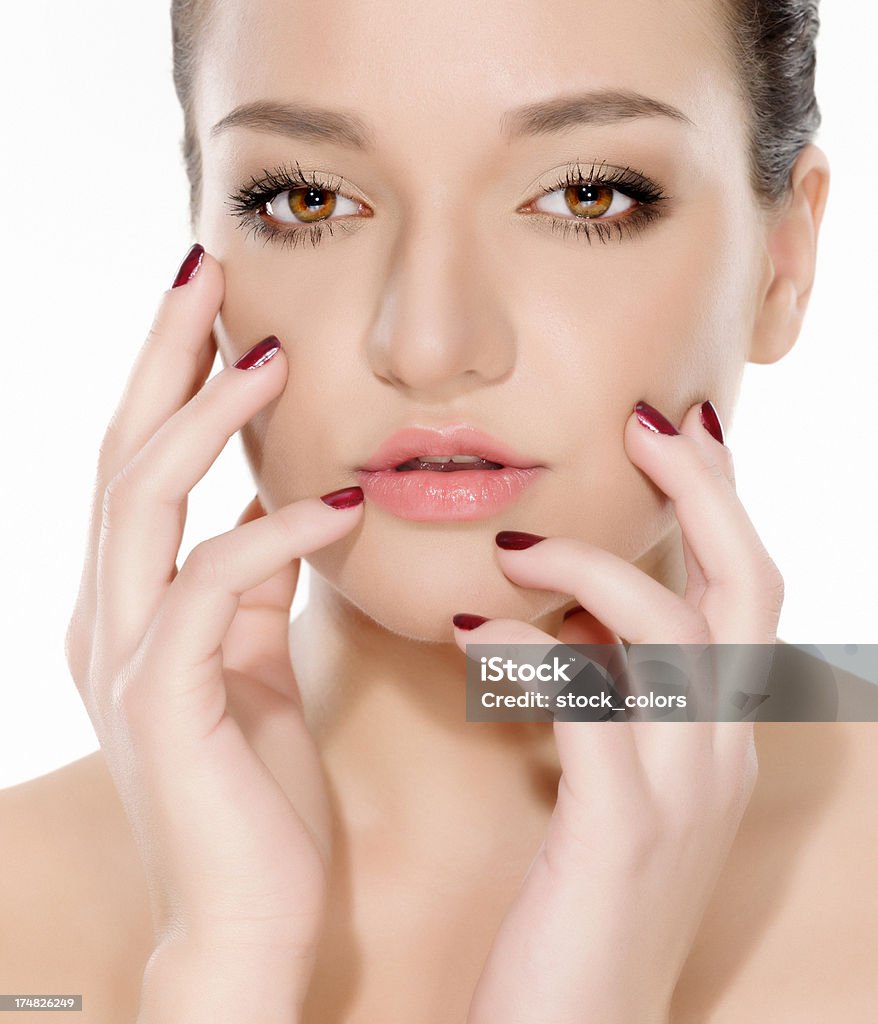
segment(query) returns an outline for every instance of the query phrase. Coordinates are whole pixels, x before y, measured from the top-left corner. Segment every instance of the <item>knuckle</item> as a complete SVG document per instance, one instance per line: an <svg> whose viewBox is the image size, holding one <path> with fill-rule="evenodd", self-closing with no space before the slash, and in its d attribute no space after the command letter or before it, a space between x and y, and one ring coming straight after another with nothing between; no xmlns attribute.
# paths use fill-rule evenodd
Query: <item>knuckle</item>
<svg viewBox="0 0 878 1024"><path fill-rule="evenodd" d="M222 556L219 546L212 540L206 540L199 543L191 550L180 572L199 587L213 587L225 576L225 561Z"/></svg>
<svg viewBox="0 0 878 1024"><path fill-rule="evenodd" d="M758 759L753 722L745 721L724 721L715 725L713 748L720 760L720 797L725 794L730 804L736 803L738 794L749 793L755 784L758 773Z"/></svg>
<svg viewBox="0 0 878 1024"><path fill-rule="evenodd" d="M113 481L107 485L104 490L101 507L102 516L101 521L102 531L108 531L112 528L115 521L119 499L119 491L117 487L114 487L115 477Z"/></svg>
<svg viewBox="0 0 878 1024"><path fill-rule="evenodd" d="M168 313L167 303L168 293L166 293L158 304L154 313L152 322L148 331L144 347L150 347L160 343L167 337L169 332L166 329L166 324Z"/></svg>
<svg viewBox="0 0 878 1024"><path fill-rule="evenodd" d="M749 740L747 744L741 761L739 779L739 793L745 802L749 801L755 789L759 774L759 760L754 738L751 729Z"/></svg>
<svg viewBox="0 0 878 1024"><path fill-rule="evenodd" d="M717 463L722 472L734 489L735 487L735 473L733 460L731 451L727 448L723 447L716 454Z"/></svg>
<svg viewBox="0 0 878 1024"><path fill-rule="evenodd" d="M776 564L766 552L759 561L753 571L753 580L760 593L764 594L767 599L769 609L779 611L783 604L785 593L785 580Z"/></svg>
<svg viewBox="0 0 878 1024"><path fill-rule="evenodd" d="M148 359L150 350L167 343L172 333L168 305L171 294L169 289L162 297L153 312L153 317L138 355L138 360Z"/></svg>
<svg viewBox="0 0 878 1024"><path fill-rule="evenodd" d="M116 415L114 415L106 429L100 445L97 463L99 474L103 479L113 475L114 471L112 468L117 464L118 460L117 454L119 446L118 428L116 424Z"/></svg>
<svg viewBox="0 0 878 1024"><path fill-rule="evenodd" d="M140 447L140 443L125 420L122 403L114 412L107 426L100 445L97 463L99 479L108 480L115 476L125 464Z"/></svg>
<svg viewBox="0 0 878 1024"><path fill-rule="evenodd" d="M736 479L734 459L732 451L725 447L723 458L725 459L726 467L726 472L733 487L736 487Z"/></svg>
<svg viewBox="0 0 878 1024"><path fill-rule="evenodd" d="M115 730L119 730L122 724L137 721L143 701L142 687L137 685L127 664L110 680L106 694L105 715L108 721L113 722Z"/></svg>
<svg viewBox="0 0 878 1024"><path fill-rule="evenodd" d="M87 658L90 654L86 650L85 633L77 610L68 622L64 638L64 652L67 665L75 684L80 692L84 681Z"/></svg>
<svg viewBox="0 0 878 1024"><path fill-rule="evenodd" d="M757 538L757 546L741 564L739 582L744 584L748 593L755 597L765 594L771 598L771 603L780 605L783 600L785 589L784 579L777 565Z"/></svg>
<svg viewBox="0 0 878 1024"><path fill-rule="evenodd" d="M712 479L717 479L728 483L728 478L719 464L712 456L702 453L702 457L700 460L696 470L699 478L708 477L708 483Z"/></svg>
<svg viewBox="0 0 878 1024"><path fill-rule="evenodd" d="M725 473L714 451L698 443L694 439L684 434L680 436L686 445L682 450L685 459L689 462L691 470L698 476L704 475L715 478L725 477Z"/></svg>
<svg viewBox="0 0 878 1024"><path fill-rule="evenodd" d="M191 396L187 404L187 415L195 419L209 418L212 403L216 404L217 400L216 396L223 384L227 383L227 379L218 374L205 384Z"/></svg>
<svg viewBox="0 0 878 1024"><path fill-rule="evenodd" d="M749 803L756 787L759 771L758 760L754 742L742 733L740 740L737 736L729 742L728 736L724 743L724 762L720 769L710 802L710 809L720 820L739 819ZM742 729L746 728L747 723L725 723L739 725Z"/></svg>
<svg viewBox="0 0 878 1024"><path fill-rule="evenodd" d="M772 592L783 597L785 589L785 583L784 578L780 570L774 561L770 559L766 568L767 574L767 585Z"/></svg>
<svg viewBox="0 0 878 1024"><path fill-rule="evenodd" d="M141 485L141 478L134 467L134 463L130 462L124 466L109 480L104 489L102 504L103 522L105 527L109 527L121 508L132 501L135 493Z"/></svg>
<svg viewBox="0 0 878 1024"><path fill-rule="evenodd" d="M780 611L783 605L785 597L785 584L782 576L778 573L769 588L770 607L776 611Z"/></svg>
<svg viewBox="0 0 878 1024"><path fill-rule="evenodd" d="M687 606L679 612L675 621L671 623L670 635L674 637L674 643L686 645L702 645L710 643L711 636L709 623L703 614L697 612Z"/></svg>
<svg viewBox="0 0 878 1024"><path fill-rule="evenodd" d="M759 762L752 727L749 723L731 723L741 725L740 732L733 734L735 742L731 759L732 783L727 788L730 801L734 806L742 800L746 801L752 795L759 773Z"/></svg>

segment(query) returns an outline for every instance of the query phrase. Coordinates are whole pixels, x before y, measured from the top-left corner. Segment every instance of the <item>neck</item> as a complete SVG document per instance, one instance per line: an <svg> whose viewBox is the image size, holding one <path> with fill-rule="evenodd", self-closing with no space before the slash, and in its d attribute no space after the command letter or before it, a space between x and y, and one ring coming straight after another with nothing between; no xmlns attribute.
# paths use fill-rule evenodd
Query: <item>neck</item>
<svg viewBox="0 0 878 1024"><path fill-rule="evenodd" d="M320 576L311 572L308 607L291 623L291 656L304 701L306 721L319 746L330 783L349 817L364 823L400 824L406 835L416 835L419 821L453 834L487 812L515 830L520 814L538 808L552 812L560 770L551 723L475 723L466 721L465 654L453 643L421 642L390 632L351 604ZM685 573L678 527L635 564L680 595L685 587ZM570 598L559 609L531 623L551 636L557 636L566 610L578 603Z"/></svg>

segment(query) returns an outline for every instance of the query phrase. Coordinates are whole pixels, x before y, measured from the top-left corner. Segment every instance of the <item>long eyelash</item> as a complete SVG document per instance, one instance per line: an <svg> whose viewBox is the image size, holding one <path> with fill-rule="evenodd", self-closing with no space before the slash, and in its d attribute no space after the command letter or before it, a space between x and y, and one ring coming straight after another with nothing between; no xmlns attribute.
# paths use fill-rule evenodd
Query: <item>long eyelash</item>
<svg viewBox="0 0 878 1024"><path fill-rule="evenodd" d="M330 176L323 178L313 171L306 176L297 160L295 166L285 165L273 170L263 169L260 177L252 176L248 184L244 185L228 196L227 206L238 220L236 227L243 229L246 233L263 238L263 244L273 241L284 247L294 248L301 243L309 241L316 247L322 239L325 231L332 235L335 229L346 231L353 229L342 220L318 222L308 225L279 228L252 214L285 191L305 187L314 187L325 191L340 192L343 183L341 179Z"/></svg>
<svg viewBox="0 0 878 1024"><path fill-rule="evenodd" d="M583 171L578 161L566 169L566 174L553 185L543 188L540 194L548 194L560 189L585 185L596 185L616 188L640 204L633 212L619 219L603 221L598 219L549 217L552 231L565 237L570 234L583 235L591 244L593 234L604 244L615 236L621 242L625 235L632 237L661 216L663 206L672 198L640 172L628 167L623 169L611 168L605 163L593 163L587 175Z"/></svg>
<svg viewBox="0 0 878 1024"><path fill-rule="evenodd" d="M309 225L278 228L254 214L284 191L310 186L326 191L341 192L342 180L331 176L322 179L316 172L304 173L298 161L294 165L285 165L273 170L263 169L260 177L252 176L249 182L229 195L227 204L238 221L237 227L263 239L263 245L273 242L292 249L308 241L316 248L327 231L332 236L335 230L346 232L356 229L343 220L316 222ZM633 213L616 220L602 221L597 219L549 217L552 233L584 235L591 244L593 234L604 244L615 236L621 241L625 235L633 236L661 216L661 208L671 198L641 173L629 167L609 169L607 163L593 163L587 175L578 162L566 168L566 173L554 184L542 189L540 194L548 194L560 189L585 185L596 185L616 188L639 203Z"/></svg>

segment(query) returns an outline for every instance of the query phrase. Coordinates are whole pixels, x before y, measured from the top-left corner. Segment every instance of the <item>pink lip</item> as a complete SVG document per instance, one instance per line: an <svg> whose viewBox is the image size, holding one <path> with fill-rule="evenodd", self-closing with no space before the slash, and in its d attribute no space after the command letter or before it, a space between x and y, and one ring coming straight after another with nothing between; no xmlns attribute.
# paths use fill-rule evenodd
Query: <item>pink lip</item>
<svg viewBox="0 0 878 1024"><path fill-rule="evenodd" d="M361 469L367 471L391 469L417 455L428 455L432 456L466 454L480 455L491 461L515 468L531 468L538 465L537 461L515 451L496 439L466 424L460 424L435 429L416 427L406 428L397 432L384 442Z"/></svg>
<svg viewBox="0 0 878 1024"><path fill-rule="evenodd" d="M415 521L470 520L492 516L516 500L545 469L537 461L510 448L496 439L466 424L439 429L407 428L396 433L380 446L367 463L355 472L367 498L399 517ZM418 455L452 455L457 454L479 455L490 461L501 463L504 468L496 470L467 470L447 472L424 470L398 472L395 467Z"/></svg>

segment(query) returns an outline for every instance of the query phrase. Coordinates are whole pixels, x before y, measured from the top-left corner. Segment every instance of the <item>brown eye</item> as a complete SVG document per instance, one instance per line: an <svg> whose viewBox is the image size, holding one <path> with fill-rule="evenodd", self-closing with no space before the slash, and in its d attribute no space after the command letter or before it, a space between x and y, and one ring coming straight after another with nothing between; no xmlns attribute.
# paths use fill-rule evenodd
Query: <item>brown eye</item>
<svg viewBox="0 0 878 1024"><path fill-rule="evenodd" d="M570 209L575 215L591 218L601 216L609 210L613 201L614 189L596 184L583 184L570 186L564 190L564 198Z"/></svg>
<svg viewBox="0 0 878 1024"><path fill-rule="evenodd" d="M307 222L324 219L332 213L336 205L335 192L312 186L293 190L286 193L289 209L295 216Z"/></svg>
<svg viewBox="0 0 878 1024"><path fill-rule="evenodd" d="M347 214L356 214L362 208L360 204L332 190L312 185L282 191L265 204L265 213L281 224L311 224L329 219L334 213Z"/></svg>
<svg viewBox="0 0 878 1024"><path fill-rule="evenodd" d="M599 183L581 182L562 188L555 189L542 196L531 205L533 209L568 219L590 220L605 219L606 214L614 215L628 212L637 202L615 188Z"/></svg>

